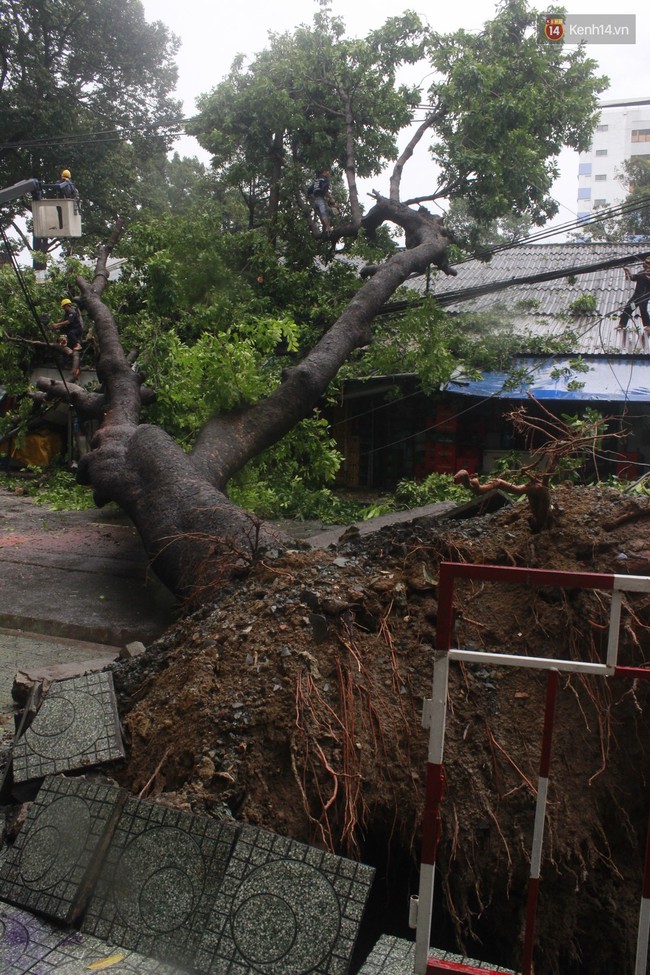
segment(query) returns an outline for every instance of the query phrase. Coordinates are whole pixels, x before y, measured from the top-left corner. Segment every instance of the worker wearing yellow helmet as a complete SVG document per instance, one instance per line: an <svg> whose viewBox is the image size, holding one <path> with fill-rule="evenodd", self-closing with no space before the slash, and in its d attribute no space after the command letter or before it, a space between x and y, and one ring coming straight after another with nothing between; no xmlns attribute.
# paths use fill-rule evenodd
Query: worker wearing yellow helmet
<svg viewBox="0 0 650 975"><path fill-rule="evenodd" d="M52 187L60 193L60 195L67 199L79 199L79 194L76 187L71 178L71 173L69 169L65 168L61 171L60 179Z"/></svg>
<svg viewBox="0 0 650 975"><path fill-rule="evenodd" d="M53 323L51 327L62 330L59 342L66 355L72 356L73 377L76 381L79 374L79 357L73 355L80 352L82 348L81 344L84 328L82 317L78 307L69 298L65 297L60 302L64 317L61 321Z"/></svg>

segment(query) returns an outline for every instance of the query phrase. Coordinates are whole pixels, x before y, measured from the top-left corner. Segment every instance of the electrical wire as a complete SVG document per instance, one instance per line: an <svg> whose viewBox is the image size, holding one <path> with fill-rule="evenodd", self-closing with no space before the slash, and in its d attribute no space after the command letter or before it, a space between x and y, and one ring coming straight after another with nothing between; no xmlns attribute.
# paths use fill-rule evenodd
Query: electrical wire
<svg viewBox="0 0 650 975"><path fill-rule="evenodd" d="M39 330L42 335L47 346L52 346L50 339L45 330L42 322L25 282L23 274L12 250L4 228L0 225L0 232L6 250L9 255L13 269L27 306L35 321ZM69 393L68 385L58 360L55 360L57 369L66 390Z"/></svg>
<svg viewBox="0 0 650 975"><path fill-rule="evenodd" d="M71 135L60 136L55 139L51 137L15 142L0 143L0 151L11 149L29 149L55 146L66 147L93 144L102 145L108 142L123 141L133 134L147 133L154 137L165 138L171 137L178 138L186 134L180 127L192 120L187 118L174 123L145 124L138 126L98 130ZM170 129L170 132L158 132L158 130Z"/></svg>
<svg viewBox="0 0 650 975"><path fill-rule="evenodd" d="M361 451L359 456L366 458L385 450L400 445L437 429L438 424L433 424L399 439L365 451ZM501 389L469 405L463 410L456 414L456 417L462 417L476 409L479 409L489 402L500 398ZM623 305L615 312L611 312L606 315L602 315L585 327L583 331L578 333L578 340L596 328L601 332L602 323L613 314L620 314L623 310ZM365 412L345 419L357 419L361 416L369 415L378 410L402 401L422 391L414 393ZM635 366L632 362L630 378L626 389L622 386L612 370L612 374L624 396L623 403L627 410L627 396L632 380L632 376ZM554 356L550 355L535 364L532 370L533 373L537 372L553 361ZM650 465L641 465L636 466L647 466L650 470ZM634 307L639 307L637 302ZM342 423L347 421L338 421Z"/></svg>

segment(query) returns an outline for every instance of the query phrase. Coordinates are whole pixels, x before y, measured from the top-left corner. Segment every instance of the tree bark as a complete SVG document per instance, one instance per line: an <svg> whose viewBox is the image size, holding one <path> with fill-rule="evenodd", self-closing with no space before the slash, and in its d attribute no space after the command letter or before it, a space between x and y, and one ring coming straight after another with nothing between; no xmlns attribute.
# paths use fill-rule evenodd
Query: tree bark
<svg viewBox="0 0 650 975"><path fill-rule="evenodd" d="M245 409L211 418L200 432L192 451L187 453L161 429L140 422L141 400L140 380L121 347L113 316L101 297L107 282L106 262L117 236L101 250L93 283L78 279L85 308L94 325L99 348L97 371L103 392L100 398L72 390L81 405L101 415L101 426L79 464L78 480L91 486L98 506L115 500L135 523L156 574L180 598L198 601L269 550L288 543L271 527L230 502L225 492L229 479L253 457L282 438L298 422L309 415L351 352L372 342L371 322L393 292L414 272L422 271L432 263L446 268L445 252L449 241L441 220L425 211L413 211L397 201L378 197L368 217L375 228L385 219L401 225L405 229L407 247L380 266L374 276L362 286L337 321L297 366L286 371L279 386L269 396Z"/></svg>

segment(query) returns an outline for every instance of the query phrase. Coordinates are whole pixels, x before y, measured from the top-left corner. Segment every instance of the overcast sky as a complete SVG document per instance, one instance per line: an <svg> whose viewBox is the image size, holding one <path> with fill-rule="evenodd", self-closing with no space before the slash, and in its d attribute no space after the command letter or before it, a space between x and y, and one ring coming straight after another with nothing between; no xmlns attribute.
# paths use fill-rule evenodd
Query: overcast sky
<svg viewBox="0 0 650 975"><path fill-rule="evenodd" d="M182 44L177 60L179 70L178 97L182 98L186 116L194 115L196 98L214 88L228 71L236 54L252 55L266 46L269 32L291 31L300 23L310 23L318 7L307 0L285 0L282 4L261 0L236 0L228 4L207 0L143 0L147 21L162 20L180 39ZM624 0L622 5L609 0L564 0L567 14L584 15L636 14L636 44L590 44L587 50L610 80L610 88L600 96L604 100L650 96L650 5L642 6L639 0ZM494 7L476 0L423 4L420 0L373 0L369 2L355 0L347 6L335 0L331 9L344 20L349 36L363 36L370 30L379 26L389 17L398 15L407 9L413 9L437 31L446 32L462 28L477 32L493 15ZM575 217L577 192L577 155L567 150L560 159L561 176L554 188L554 195L561 204L558 220L565 222ZM186 138L179 143L178 150L184 155L197 155L206 163L208 158L193 139ZM414 159L411 165L412 181L426 163L424 150L420 159ZM415 194L422 190L407 180L405 171L404 192ZM373 180L373 185L384 193L389 188Z"/></svg>

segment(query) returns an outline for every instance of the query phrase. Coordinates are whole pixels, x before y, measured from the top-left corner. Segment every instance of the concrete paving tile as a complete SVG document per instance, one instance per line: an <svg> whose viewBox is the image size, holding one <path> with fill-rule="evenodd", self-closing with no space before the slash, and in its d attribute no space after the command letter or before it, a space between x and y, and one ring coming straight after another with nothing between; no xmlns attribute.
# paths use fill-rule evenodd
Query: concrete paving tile
<svg viewBox="0 0 650 975"><path fill-rule="evenodd" d="M35 917L24 910L6 904L0 903L0 971L5 975L24 975L37 962L45 957L61 941L61 933L45 921Z"/></svg>
<svg viewBox="0 0 650 975"><path fill-rule="evenodd" d="M86 975L93 971L108 971L110 975L190 975L186 971L113 945L106 944L90 936L74 932L42 960L29 970L28 975Z"/></svg>
<svg viewBox="0 0 650 975"><path fill-rule="evenodd" d="M267 975L301 975L308 972L318 975L344 975L348 968L363 913L374 875L374 869L256 828L244 825L237 841L195 961L196 968L205 975L246 975L263 972Z"/></svg>
<svg viewBox="0 0 650 975"><path fill-rule="evenodd" d="M208 921L237 835L237 826L229 822L218 822L207 817L195 817L185 812L142 800L129 799L119 820L82 927L84 931L152 957L191 967L201 935Z"/></svg>
<svg viewBox="0 0 650 975"><path fill-rule="evenodd" d="M358 975L412 975L415 956L415 942L388 935L381 935L359 970ZM517 975L515 971L498 967L489 963L473 960L458 954L437 949L429 948L429 958L472 968L505 975Z"/></svg>
<svg viewBox="0 0 650 975"><path fill-rule="evenodd" d="M58 776L46 778L28 814L27 819L14 844L0 863L0 888L4 900L63 922L68 920L77 906L90 867L95 861L104 836L125 794L119 788Z"/></svg>
<svg viewBox="0 0 650 975"><path fill-rule="evenodd" d="M392 936L382 935L378 940L362 965L358 975L412 975L413 971L415 948L414 942Z"/></svg>
<svg viewBox="0 0 650 975"><path fill-rule="evenodd" d="M60 772L76 770L118 760L125 755L111 673L100 673L52 683L31 725L16 745L13 752L13 773L15 782L24 782Z"/></svg>
<svg viewBox="0 0 650 975"><path fill-rule="evenodd" d="M36 677L44 676L50 679L59 679L65 675L55 673L54 667L86 662L85 671L98 670L96 665L91 666L91 662L104 657L103 666L107 665L109 661L117 658L120 648L109 645L89 642L4 628L0 628L0 722L7 724L11 722L15 704L11 693L15 675L20 672L28 673Z"/></svg>
<svg viewBox="0 0 650 975"><path fill-rule="evenodd" d="M188 975L185 971L145 957L113 945L106 944L92 937L70 929L63 929L36 917L29 912L0 903L0 972L4 975L88 975L89 971L110 970L111 975Z"/></svg>

